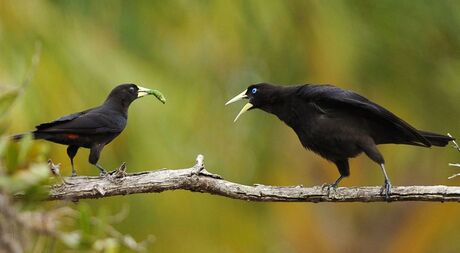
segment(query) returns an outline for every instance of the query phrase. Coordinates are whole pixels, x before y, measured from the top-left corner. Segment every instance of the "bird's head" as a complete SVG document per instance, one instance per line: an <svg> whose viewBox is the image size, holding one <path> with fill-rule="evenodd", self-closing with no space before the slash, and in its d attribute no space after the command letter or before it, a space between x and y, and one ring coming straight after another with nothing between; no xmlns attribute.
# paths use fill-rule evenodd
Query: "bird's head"
<svg viewBox="0 0 460 253"><path fill-rule="evenodd" d="M268 111L272 104L276 102L277 97L276 94L279 88L279 87L270 84L262 83L251 85L246 89L242 92L228 101L225 105L233 103L240 100L247 99L249 100L247 104L245 104L234 120L235 123L239 117L244 113L249 110L257 108Z"/></svg>
<svg viewBox="0 0 460 253"><path fill-rule="evenodd" d="M128 105L132 102L138 98L148 95L153 95L164 104L166 102L166 98L164 96L160 91L152 89L141 87L135 84L121 84L114 88L110 93L107 100L112 100L114 99L121 102L124 105Z"/></svg>

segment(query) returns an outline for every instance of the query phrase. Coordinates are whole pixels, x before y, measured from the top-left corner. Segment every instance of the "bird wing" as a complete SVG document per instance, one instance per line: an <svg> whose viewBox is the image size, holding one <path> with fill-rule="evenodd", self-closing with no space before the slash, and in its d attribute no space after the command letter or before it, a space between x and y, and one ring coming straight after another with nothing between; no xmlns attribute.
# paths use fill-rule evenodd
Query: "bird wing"
<svg viewBox="0 0 460 253"><path fill-rule="evenodd" d="M359 110L374 119L385 122L389 126L401 133L410 138L407 140L410 144L415 145L430 147L431 143L424 137L413 127L386 109L362 96L351 91L346 90L330 85L306 85L299 90L300 93L303 99L307 99L327 108L331 108L339 110L346 109Z"/></svg>
<svg viewBox="0 0 460 253"><path fill-rule="evenodd" d="M112 133L118 133L122 131L125 125L125 121L121 120L116 117L112 117L105 113L90 109L85 111L64 116L52 122L43 124L37 126L37 132L56 133L64 133L87 134Z"/></svg>
<svg viewBox="0 0 460 253"><path fill-rule="evenodd" d="M39 130L44 130L70 121L75 119L85 114L92 109L88 109L88 110L83 111L67 115L61 117L53 121L41 124L36 126L36 129Z"/></svg>

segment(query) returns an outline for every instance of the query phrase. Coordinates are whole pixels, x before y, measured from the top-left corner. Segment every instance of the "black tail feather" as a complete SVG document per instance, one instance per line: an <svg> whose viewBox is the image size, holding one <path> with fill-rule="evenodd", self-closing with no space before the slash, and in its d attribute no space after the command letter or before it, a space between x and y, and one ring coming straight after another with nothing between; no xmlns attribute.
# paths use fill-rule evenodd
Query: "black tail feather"
<svg viewBox="0 0 460 253"><path fill-rule="evenodd" d="M425 131L419 130L417 131L430 142L433 146L437 146L442 147L446 146L451 141L456 139L445 135L443 135Z"/></svg>
<svg viewBox="0 0 460 253"><path fill-rule="evenodd" d="M35 139L34 133L32 132L27 132L25 133L16 134L11 136L10 135L10 139L14 141L18 141L25 137L27 135L32 135Z"/></svg>

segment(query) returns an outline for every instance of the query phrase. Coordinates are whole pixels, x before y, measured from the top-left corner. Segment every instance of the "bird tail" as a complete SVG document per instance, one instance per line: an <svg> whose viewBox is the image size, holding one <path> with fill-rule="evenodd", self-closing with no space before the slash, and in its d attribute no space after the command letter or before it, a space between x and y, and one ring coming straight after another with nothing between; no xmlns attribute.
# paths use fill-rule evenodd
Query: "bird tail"
<svg viewBox="0 0 460 253"><path fill-rule="evenodd" d="M22 139L26 136L28 135L32 135L33 138L36 139L35 133L33 132L27 132L25 133L16 134L11 136L10 135L10 139L14 141L18 141Z"/></svg>
<svg viewBox="0 0 460 253"><path fill-rule="evenodd" d="M449 136L420 130L418 130L418 133L428 140L432 145L442 147L446 146L449 142L454 140L456 139Z"/></svg>

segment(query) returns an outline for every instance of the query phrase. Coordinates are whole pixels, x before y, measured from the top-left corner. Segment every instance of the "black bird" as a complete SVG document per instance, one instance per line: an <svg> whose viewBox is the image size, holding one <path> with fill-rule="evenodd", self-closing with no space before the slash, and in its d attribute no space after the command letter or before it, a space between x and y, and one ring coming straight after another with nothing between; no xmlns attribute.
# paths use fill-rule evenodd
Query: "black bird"
<svg viewBox="0 0 460 253"><path fill-rule="evenodd" d="M257 108L275 115L294 130L303 146L335 164L339 170L340 176L335 182L325 186L336 188L342 179L350 175L348 159L355 157L363 152L371 159L380 165L384 176L384 183L381 193L389 197L391 184L385 169L383 157L375 145L380 144L403 144L426 147L435 146L446 146L452 138L444 135L418 130L384 108L353 92L330 85L316 85L312 84L282 87L264 83L250 86L240 94L228 101L226 105L242 99L249 99L249 103L244 106L235 119L235 122L244 112Z"/></svg>
<svg viewBox="0 0 460 253"><path fill-rule="evenodd" d="M16 140L23 138L25 134L32 134L34 139L42 139L61 144L68 145L67 152L71 162L72 168L72 176L76 176L73 160L79 148L81 147L90 149L89 162L97 167L100 171L102 175L107 174L105 170L98 162L102 149L123 131L127 123L128 109L131 103L138 98L148 95L153 95L163 103L167 101L161 92L141 87L134 84L120 84L112 90L103 104L97 107L86 110L61 117L51 122L41 124L36 126L36 130L26 133L14 135L12 138Z"/></svg>

